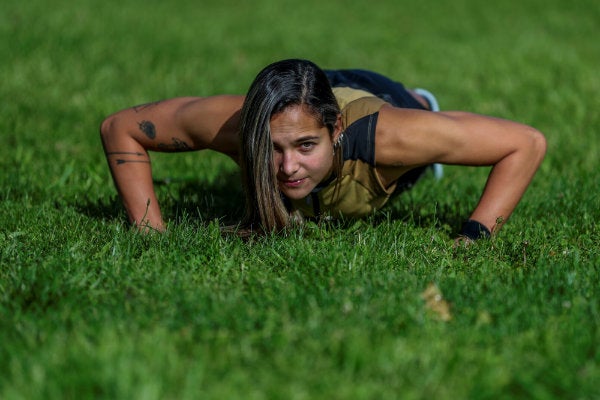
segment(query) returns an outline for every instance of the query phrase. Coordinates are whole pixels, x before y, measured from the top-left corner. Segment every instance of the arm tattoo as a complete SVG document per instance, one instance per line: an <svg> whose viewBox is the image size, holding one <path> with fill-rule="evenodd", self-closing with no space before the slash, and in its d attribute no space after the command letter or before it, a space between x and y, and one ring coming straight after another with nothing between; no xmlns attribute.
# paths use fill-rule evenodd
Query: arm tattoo
<svg viewBox="0 0 600 400"><path fill-rule="evenodd" d="M162 102L163 101L155 101L157 102L153 102L142 104L132 107L135 112L138 113L146 109L156 105Z"/></svg>
<svg viewBox="0 0 600 400"><path fill-rule="evenodd" d="M118 151L114 152L107 152L106 155L107 157L112 156L135 156L142 157L146 155L144 153L136 152L125 152ZM148 159L128 159L118 158L115 160L117 165L119 165L127 163L145 163L150 164L150 160Z"/></svg>
<svg viewBox="0 0 600 400"><path fill-rule="evenodd" d="M145 154L138 152L120 152L116 151L118 152L107 152L106 154L107 156L114 155L129 155L142 156Z"/></svg>
<svg viewBox="0 0 600 400"><path fill-rule="evenodd" d="M134 160L120 159L116 159L117 165L128 163L145 163L150 164L150 161L148 160Z"/></svg>
<svg viewBox="0 0 600 400"><path fill-rule="evenodd" d="M144 120L138 123L139 127L140 130L150 139L154 139L156 136L156 129L153 123L149 121Z"/></svg>
<svg viewBox="0 0 600 400"><path fill-rule="evenodd" d="M172 143L168 144L164 143L160 143L158 144L158 148L168 151L191 151L192 149L186 142L182 140L175 137L172 137Z"/></svg>

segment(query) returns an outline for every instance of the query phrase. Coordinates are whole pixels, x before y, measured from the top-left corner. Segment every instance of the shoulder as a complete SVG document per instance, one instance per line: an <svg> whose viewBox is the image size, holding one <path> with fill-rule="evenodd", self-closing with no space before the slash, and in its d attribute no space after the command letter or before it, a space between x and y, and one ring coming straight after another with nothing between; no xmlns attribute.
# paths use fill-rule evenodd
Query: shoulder
<svg viewBox="0 0 600 400"><path fill-rule="evenodd" d="M194 117L200 115L212 115L216 117L224 115L230 115L234 114L240 110L243 104L245 97L241 95L215 95L217 96L203 97L189 97L179 99L179 105L177 111L181 117Z"/></svg>
<svg viewBox="0 0 600 400"><path fill-rule="evenodd" d="M235 95L220 95L208 97L192 97L181 100L174 113L174 117L181 129L189 134L198 148L206 148L234 156L237 151L237 134L241 109L245 96Z"/></svg>
<svg viewBox="0 0 600 400"><path fill-rule="evenodd" d="M415 152L415 147L419 148L437 145L433 139L437 137L434 133L448 128L441 113L435 113L425 110L401 108L390 106L385 106L380 110L376 132L376 151L378 164L388 166L403 166L420 164L424 161L419 157L415 158L411 157Z"/></svg>
<svg viewBox="0 0 600 400"><path fill-rule="evenodd" d="M375 114L380 110L383 105L387 104L385 101L366 91L347 87L336 87L333 90L341 110L344 127L348 128L357 121L367 116Z"/></svg>

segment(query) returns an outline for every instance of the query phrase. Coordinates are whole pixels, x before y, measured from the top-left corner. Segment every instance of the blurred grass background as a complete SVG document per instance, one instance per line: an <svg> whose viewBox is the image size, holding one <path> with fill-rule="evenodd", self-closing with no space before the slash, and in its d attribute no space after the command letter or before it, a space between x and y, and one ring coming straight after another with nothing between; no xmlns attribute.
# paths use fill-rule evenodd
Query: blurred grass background
<svg viewBox="0 0 600 400"><path fill-rule="evenodd" d="M219 1L21 1L7 0L0 5L0 246L0 398L426 398L596 398L599 379L599 199L598 194L600 51L597 45L600 7L596 1L501 0L491 3L463 0L428 2ZM485 181L486 169L447 167L445 179L437 183L428 178L380 214L360 222L320 227L311 225L287 238L267 238L251 244L220 236L215 218L234 221L241 204L235 165L212 152L152 156L159 197L172 228L169 235L142 237L128 230L101 149L97 128L105 116L125 107L173 96L244 93L256 73L269 62L288 57L309 58L325 68L360 68L376 70L408 85L425 87L437 94L443 109L459 109L514 119L534 126L546 134L549 146L546 160L510 222L495 241L458 251L451 248L453 234L475 203ZM442 323L427 307L420 295L433 281L451 306L452 321Z"/></svg>

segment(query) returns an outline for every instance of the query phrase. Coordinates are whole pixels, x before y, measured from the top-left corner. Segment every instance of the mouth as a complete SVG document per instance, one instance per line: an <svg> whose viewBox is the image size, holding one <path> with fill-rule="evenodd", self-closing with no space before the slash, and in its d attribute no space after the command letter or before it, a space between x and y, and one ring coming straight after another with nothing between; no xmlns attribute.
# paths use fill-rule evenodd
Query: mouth
<svg viewBox="0 0 600 400"><path fill-rule="evenodd" d="M287 188L295 188L300 186L306 179L307 178L300 178L302 179L297 179L279 180L279 181L281 185Z"/></svg>

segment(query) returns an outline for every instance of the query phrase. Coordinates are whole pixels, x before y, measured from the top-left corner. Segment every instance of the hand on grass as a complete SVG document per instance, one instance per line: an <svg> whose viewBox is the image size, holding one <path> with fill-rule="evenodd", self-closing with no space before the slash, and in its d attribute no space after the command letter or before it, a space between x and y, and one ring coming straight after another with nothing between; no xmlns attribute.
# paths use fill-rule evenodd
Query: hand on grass
<svg viewBox="0 0 600 400"><path fill-rule="evenodd" d="M463 235L456 237L454 241L453 248L466 247L473 245L476 241Z"/></svg>

